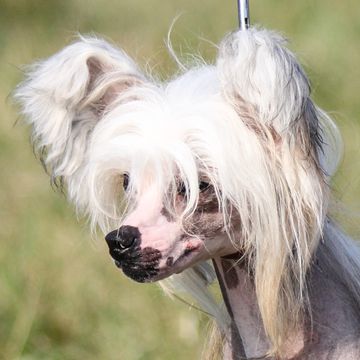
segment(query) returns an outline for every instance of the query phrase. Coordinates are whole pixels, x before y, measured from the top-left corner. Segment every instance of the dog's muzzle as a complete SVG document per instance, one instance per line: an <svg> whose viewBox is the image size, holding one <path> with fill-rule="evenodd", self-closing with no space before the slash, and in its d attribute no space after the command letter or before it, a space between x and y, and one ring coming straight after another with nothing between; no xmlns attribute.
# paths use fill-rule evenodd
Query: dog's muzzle
<svg viewBox="0 0 360 360"><path fill-rule="evenodd" d="M105 238L109 248L109 253L114 260L117 267L123 270L124 274L136 281L141 282L151 281L152 278L159 273L158 265L161 258L161 254L159 250L148 247L141 249L141 234L138 228L126 225L109 233Z"/></svg>

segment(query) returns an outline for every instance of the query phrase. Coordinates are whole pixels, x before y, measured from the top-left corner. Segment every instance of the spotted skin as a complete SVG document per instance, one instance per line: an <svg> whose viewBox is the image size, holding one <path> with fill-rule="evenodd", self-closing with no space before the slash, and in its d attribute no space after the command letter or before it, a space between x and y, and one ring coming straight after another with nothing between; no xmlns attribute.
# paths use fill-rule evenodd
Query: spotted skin
<svg viewBox="0 0 360 360"><path fill-rule="evenodd" d="M173 265L174 259L171 255L170 257L168 257L166 261L166 265L169 266L169 267Z"/></svg>
<svg viewBox="0 0 360 360"><path fill-rule="evenodd" d="M121 262L121 267L125 275L140 283L152 281L150 280L159 273L159 267L158 269L159 262L162 257L161 252L158 250L150 247L146 247L140 251L135 252L126 257L123 258Z"/></svg>

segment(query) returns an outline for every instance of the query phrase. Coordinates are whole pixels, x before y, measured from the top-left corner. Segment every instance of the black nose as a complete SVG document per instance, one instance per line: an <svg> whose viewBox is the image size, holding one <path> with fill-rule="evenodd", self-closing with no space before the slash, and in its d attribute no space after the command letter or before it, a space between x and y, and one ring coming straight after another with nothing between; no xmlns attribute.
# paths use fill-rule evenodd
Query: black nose
<svg viewBox="0 0 360 360"><path fill-rule="evenodd" d="M138 228L136 227L126 225L121 227L117 230L115 230L106 235L105 239L108 245L111 255L115 258L112 253L117 253L121 254L123 252L136 246L139 242L141 235Z"/></svg>

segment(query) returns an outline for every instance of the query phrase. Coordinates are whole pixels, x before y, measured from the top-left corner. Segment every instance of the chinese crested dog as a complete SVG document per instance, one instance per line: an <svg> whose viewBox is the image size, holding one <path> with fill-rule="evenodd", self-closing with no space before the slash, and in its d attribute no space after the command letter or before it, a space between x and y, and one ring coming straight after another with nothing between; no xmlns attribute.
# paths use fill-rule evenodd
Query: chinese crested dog
<svg viewBox="0 0 360 360"><path fill-rule="evenodd" d="M268 356L284 359L359 358L360 274L359 252L353 242L344 235L329 217L329 184L339 162L342 147L337 128L329 117L311 101L309 82L303 70L281 36L269 31L255 28L229 34L220 44L215 65L196 64L168 82L162 83L145 74L123 51L98 38L82 38L45 61L35 64L25 81L17 88L15 96L22 106L22 111L33 129L33 136L42 159L54 182L60 181L77 210L89 217L92 226L103 232L116 265L129 277L139 282L160 281L168 293L188 291L204 310L216 319L224 339L223 358L234 359ZM218 305L208 290L208 285L218 277L227 310Z"/></svg>

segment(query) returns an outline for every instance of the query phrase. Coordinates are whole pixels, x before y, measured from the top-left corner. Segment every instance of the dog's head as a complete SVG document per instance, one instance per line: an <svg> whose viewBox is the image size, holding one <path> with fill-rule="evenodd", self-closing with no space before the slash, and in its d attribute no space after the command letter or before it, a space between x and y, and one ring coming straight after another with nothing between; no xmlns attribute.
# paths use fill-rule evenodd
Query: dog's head
<svg viewBox="0 0 360 360"><path fill-rule="evenodd" d="M336 167L336 159L331 153L331 137L326 137L332 122L311 102L308 80L291 52L284 47L284 40L276 34L262 30L253 29L232 34L221 43L216 65L201 65L166 83L159 83L144 75L125 53L98 39L84 38L45 61L35 65L28 78L17 90L16 97L22 104L24 113L33 127L34 135L46 166L54 179L62 179L70 200L106 233L111 255L127 276L141 282L162 279L213 257L239 253L247 258L254 275L260 310L269 335L277 332L271 327L280 307L292 306L302 296L306 269L319 239L326 212L327 198L326 180Z"/></svg>

